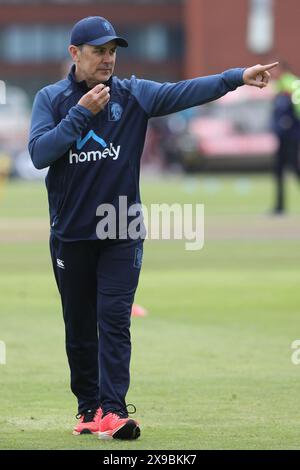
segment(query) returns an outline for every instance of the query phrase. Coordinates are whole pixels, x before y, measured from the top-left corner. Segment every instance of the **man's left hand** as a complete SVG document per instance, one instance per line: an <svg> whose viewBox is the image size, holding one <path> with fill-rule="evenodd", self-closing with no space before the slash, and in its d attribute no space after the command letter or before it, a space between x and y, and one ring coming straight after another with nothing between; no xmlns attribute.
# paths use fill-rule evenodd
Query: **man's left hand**
<svg viewBox="0 0 300 470"><path fill-rule="evenodd" d="M262 89L267 86L270 79L271 75L269 71L277 66L280 62L276 62L271 64L265 65L261 65L259 64L246 69L243 74L244 83L251 86L255 86Z"/></svg>

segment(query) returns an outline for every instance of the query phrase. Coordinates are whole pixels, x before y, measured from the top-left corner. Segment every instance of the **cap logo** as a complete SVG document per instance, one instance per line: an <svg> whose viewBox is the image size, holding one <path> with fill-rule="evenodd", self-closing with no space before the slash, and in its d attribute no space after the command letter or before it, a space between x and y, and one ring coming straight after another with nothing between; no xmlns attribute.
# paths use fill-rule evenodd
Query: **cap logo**
<svg viewBox="0 0 300 470"><path fill-rule="evenodd" d="M110 30L110 26L108 22L103 22L103 26L106 31L109 32Z"/></svg>

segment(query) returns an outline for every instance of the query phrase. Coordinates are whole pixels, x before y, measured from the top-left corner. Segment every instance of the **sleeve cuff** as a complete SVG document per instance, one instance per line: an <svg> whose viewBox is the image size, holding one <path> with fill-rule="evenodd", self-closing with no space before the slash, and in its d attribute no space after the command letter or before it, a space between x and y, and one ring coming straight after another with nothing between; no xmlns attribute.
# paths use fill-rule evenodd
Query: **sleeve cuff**
<svg viewBox="0 0 300 470"><path fill-rule="evenodd" d="M243 78L244 70L245 72L246 68L239 68L235 70L237 71L237 76L236 79L239 87L240 86L241 86L245 84Z"/></svg>
<svg viewBox="0 0 300 470"><path fill-rule="evenodd" d="M243 75L246 68L233 68L235 69L230 69L222 73L224 78L228 83L231 89L234 89L245 84L243 79Z"/></svg>
<svg viewBox="0 0 300 470"><path fill-rule="evenodd" d="M78 104L74 107L77 108L81 113L82 114L89 120L93 118L94 116L94 114L89 110L83 106Z"/></svg>

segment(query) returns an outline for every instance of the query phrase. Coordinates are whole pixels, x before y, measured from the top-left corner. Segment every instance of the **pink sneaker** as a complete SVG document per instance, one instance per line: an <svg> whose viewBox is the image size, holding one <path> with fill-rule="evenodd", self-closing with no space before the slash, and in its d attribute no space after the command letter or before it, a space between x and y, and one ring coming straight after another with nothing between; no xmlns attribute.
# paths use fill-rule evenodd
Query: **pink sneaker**
<svg viewBox="0 0 300 470"><path fill-rule="evenodd" d="M101 415L102 417L102 408L96 409L89 409L80 414L76 416L80 421L74 428L73 435L90 434L99 434Z"/></svg>
<svg viewBox="0 0 300 470"><path fill-rule="evenodd" d="M130 418L126 417L121 417L123 416L116 413L110 412L104 415L100 421L100 431L98 435L99 439L123 439L130 440L137 439L140 435L140 428L138 422Z"/></svg>

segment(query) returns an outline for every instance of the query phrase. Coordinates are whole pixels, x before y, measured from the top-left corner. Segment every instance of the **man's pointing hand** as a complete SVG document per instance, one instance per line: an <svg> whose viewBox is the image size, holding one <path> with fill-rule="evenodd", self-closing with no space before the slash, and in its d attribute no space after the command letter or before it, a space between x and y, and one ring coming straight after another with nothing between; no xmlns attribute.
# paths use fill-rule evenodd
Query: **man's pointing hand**
<svg viewBox="0 0 300 470"><path fill-rule="evenodd" d="M275 62L275 63L264 65L259 64L248 68L244 71L243 76L244 83L251 86L255 86L261 88L261 89L267 86L270 79L271 75L269 71L277 66L280 62Z"/></svg>

